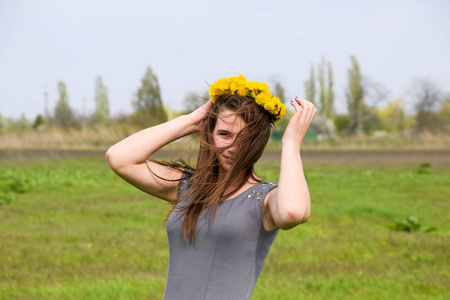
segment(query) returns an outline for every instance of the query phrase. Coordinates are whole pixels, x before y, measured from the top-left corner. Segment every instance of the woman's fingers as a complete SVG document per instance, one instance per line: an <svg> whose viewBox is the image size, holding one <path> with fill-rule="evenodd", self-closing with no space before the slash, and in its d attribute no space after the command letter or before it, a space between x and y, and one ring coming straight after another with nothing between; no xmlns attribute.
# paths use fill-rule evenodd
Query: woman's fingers
<svg viewBox="0 0 450 300"><path fill-rule="evenodd" d="M300 127L299 130L303 133L301 134L305 134L308 129L313 119L317 112L317 110L314 105L310 102L304 99L301 99L297 97L296 96L292 102L291 100L291 104L295 109L295 113L293 117L295 121L298 124L294 127Z"/></svg>
<svg viewBox="0 0 450 300"><path fill-rule="evenodd" d="M301 99L297 97L295 97L295 102L301 107L303 119L305 121L309 124L311 119L312 121L311 115L315 114L316 110L315 106L310 102L304 99Z"/></svg>
<svg viewBox="0 0 450 300"><path fill-rule="evenodd" d="M295 113L289 122L288 126L283 137L284 141L290 140L301 145L307 131L311 124L312 120L316 114L317 110L314 105L310 102L306 100L296 97L289 103L295 108Z"/></svg>
<svg viewBox="0 0 450 300"><path fill-rule="evenodd" d="M211 100L209 100L204 104L202 105L192 112L189 115L193 122L197 124L203 120L208 114L208 112L211 108L212 107L212 103Z"/></svg>
<svg viewBox="0 0 450 300"><path fill-rule="evenodd" d="M301 107L299 102L293 100L292 99L290 103L294 108L296 112L298 112L303 108Z"/></svg>
<svg viewBox="0 0 450 300"><path fill-rule="evenodd" d="M213 104L211 100L208 100L205 104L200 107L201 110L204 115L206 116L210 110Z"/></svg>
<svg viewBox="0 0 450 300"><path fill-rule="evenodd" d="M315 106L313 106L311 112L310 116L309 117L309 122L310 124L317 113L317 108L316 110Z"/></svg>
<svg viewBox="0 0 450 300"><path fill-rule="evenodd" d="M212 107L213 104L211 99L209 99L203 106L208 109Z"/></svg>
<svg viewBox="0 0 450 300"><path fill-rule="evenodd" d="M210 98L206 103L199 107L198 109L205 113L211 108L213 104Z"/></svg>
<svg viewBox="0 0 450 300"><path fill-rule="evenodd" d="M305 107L307 112L306 119L307 123L309 124L313 121L312 120L317 112L317 110L314 105L310 102L304 99L299 99L300 103L301 103L302 107Z"/></svg>
<svg viewBox="0 0 450 300"><path fill-rule="evenodd" d="M313 104L309 101L304 99L301 99L297 97L295 97L295 101L303 108L315 108Z"/></svg>

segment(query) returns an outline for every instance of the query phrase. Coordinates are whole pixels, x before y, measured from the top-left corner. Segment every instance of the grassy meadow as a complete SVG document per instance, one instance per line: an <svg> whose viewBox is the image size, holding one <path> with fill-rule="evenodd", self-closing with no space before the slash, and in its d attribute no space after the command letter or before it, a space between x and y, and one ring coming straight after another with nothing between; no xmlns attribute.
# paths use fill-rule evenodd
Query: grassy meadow
<svg viewBox="0 0 450 300"><path fill-rule="evenodd" d="M450 276L449 223L450 168L418 162L415 166L336 165L306 164L305 169L312 199L312 217L308 222L290 231L281 231L273 245L251 299L449 299ZM63 160L18 160L0 161L0 299L162 299L167 275L168 249L164 220L170 206L162 201L147 195L130 186L115 175L101 158L78 158ZM257 165L258 174L268 181L278 181L279 162L263 161Z"/></svg>

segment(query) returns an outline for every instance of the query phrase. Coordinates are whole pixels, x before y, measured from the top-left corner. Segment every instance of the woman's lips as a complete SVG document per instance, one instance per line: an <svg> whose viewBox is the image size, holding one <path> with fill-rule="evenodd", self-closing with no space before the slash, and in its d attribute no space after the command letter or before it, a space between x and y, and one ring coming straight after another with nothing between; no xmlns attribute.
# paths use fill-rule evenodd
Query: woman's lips
<svg viewBox="0 0 450 300"><path fill-rule="evenodd" d="M228 164L232 164L233 160L233 159L227 156L223 155L223 156L225 159L225 160Z"/></svg>

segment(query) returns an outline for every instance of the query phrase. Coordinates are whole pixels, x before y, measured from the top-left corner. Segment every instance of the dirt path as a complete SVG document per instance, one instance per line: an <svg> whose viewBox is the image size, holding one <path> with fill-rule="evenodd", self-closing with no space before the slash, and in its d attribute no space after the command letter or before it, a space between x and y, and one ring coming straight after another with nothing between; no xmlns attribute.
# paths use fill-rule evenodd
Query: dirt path
<svg viewBox="0 0 450 300"><path fill-rule="evenodd" d="M428 162L436 165L445 166L450 165L450 151L302 151L302 158L305 163L341 164L356 165L418 165L424 162ZM44 159L65 159L77 157L105 157L105 151L99 150L49 150L27 149L0 149L0 160L21 160ZM156 158L166 159L177 158L180 152L173 150L158 151ZM280 151L266 151L261 159L266 160L276 160L280 159Z"/></svg>
<svg viewBox="0 0 450 300"><path fill-rule="evenodd" d="M302 151L302 160L306 163L342 164L355 165L418 165L424 162L428 162L435 165L450 165L450 151ZM265 159L279 159L280 154L277 152L270 152L265 154Z"/></svg>

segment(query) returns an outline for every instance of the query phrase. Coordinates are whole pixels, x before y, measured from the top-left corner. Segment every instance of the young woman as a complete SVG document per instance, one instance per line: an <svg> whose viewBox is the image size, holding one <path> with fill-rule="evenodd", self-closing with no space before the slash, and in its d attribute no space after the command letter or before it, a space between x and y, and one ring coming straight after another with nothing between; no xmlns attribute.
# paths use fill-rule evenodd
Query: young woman
<svg viewBox="0 0 450 300"><path fill-rule="evenodd" d="M310 215L310 197L303 171L300 148L307 130L317 112L316 108L308 101L296 97L291 103L296 112L289 122L282 139L281 166L278 184L267 182L258 177L253 168L260 157L269 138L271 126L285 114L285 108L278 98L270 94L267 84L248 81L241 75L237 77L222 78L211 85L210 92L211 98L206 104L189 114L141 131L121 141L109 149L106 155L109 165L122 178L143 191L174 204L167 221L167 231L169 242L169 267L164 299L249 299L256 283L271 245L280 229L287 230L307 221ZM196 167L184 163L163 163L148 159L159 149L173 141L193 133L198 133L200 142L199 152Z"/></svg>

